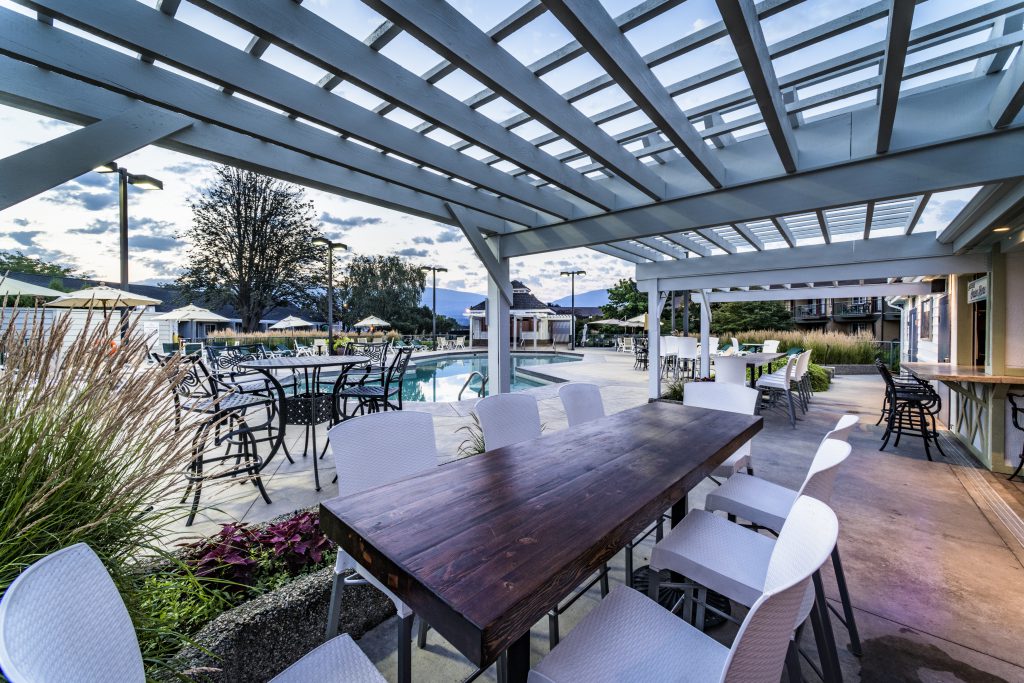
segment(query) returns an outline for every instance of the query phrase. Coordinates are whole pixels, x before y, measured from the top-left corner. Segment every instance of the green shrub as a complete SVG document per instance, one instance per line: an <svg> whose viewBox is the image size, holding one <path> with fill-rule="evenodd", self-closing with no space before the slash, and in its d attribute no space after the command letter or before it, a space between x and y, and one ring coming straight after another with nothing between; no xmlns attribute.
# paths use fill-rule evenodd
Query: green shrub
<svg viewBox="0 0 1024 683"><path fill-rule="evenodd" d="M854 364L872 364L876 358L885 355L868 333L852 335L841 333L812 330L804 331L780 331L754 330L736 334L740 343L762 343L767 339L775 339L780 341L780 350L785 351L794 347L812 350L812 361L821 365Z"/></svg>
<svg viewBox="0 0 1024 683"><path fill-rule="evenodd" d="M26 566L64 547L86 542L102 559L120 589L137 628L150 665L158 668L161 658L180 647L180 639L143 606L149 604L148 580L138 572L141 559L159 555L164 529L178 511L165 503L180 497L180 473L191 459L190 438L195 425L187 415L178 431L168 385L182 375L174 360L165 368L147 362L148 342L133 319L123 339L118 331L119 313L90 312L81 331L70 332L70 315L58 316L51 326L44 325L41 311L6 309L0 312L0 352L7 365L0 377L0 591L4 591ZM176 641L171 651L161 649Z"/></svg>
<svg viewBox="0 0 1024 683"><path fill-rule="evenodd" d="M812 389L815 393L828 391L830 385L831 379L828 373L822 366L812 363L808 367Z"/></svg>

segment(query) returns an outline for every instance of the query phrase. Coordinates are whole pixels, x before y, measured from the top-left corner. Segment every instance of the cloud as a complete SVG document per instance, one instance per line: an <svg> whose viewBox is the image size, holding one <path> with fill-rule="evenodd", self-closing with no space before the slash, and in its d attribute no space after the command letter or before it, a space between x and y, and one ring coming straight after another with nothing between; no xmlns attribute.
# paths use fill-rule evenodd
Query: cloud
<svg viewBox="0 0 1024 683"><path fill-rule="evenodd" d="M96 193L80 191L74 188L62 187L54 191L52 195L44 198L45 201L57 204L77 204L89 211L100 211L116 205L118 200L115 192L106 192Z"/></svg>
<svg viewBox="0 0 1024 683"><path fill-rule="evenodd" d="M24 227L28 226L31 222L27 219L23 218L13 218L13 223L19 226Z"/></svg>
<svg viewBox="0 0 1024 683"><path fill-rule="evenodd" d="M459 290L466 289L466 279L457 279L455 280L450 280L447 284L448 288Z"/></svg>
<svg viewBox="0 0 1024 683"><path fill-rule="evenodd" d="M164 167L164 170L171 173L188 174L204 168L209 164L185 161L175 164L169 165Z"/></svg>
<svg viewBox="0 0 1024 683"><path fill-rule="evenodd" d="M19 244L27 247L32 245L36 236L42 233L40 231L15 231L8 233L8 236Z"/></svg>
<svg viewBox="0 0 1024 683"><path fill-rule="evenodd" d="M173 237L156 235L133 235L129 234L129 247L144 250L157 250L162 251L175 249L181 246L180 242Z"/></svg>
<svg viewBox="0 0 1024 683"><path fill-rule="evenodd" d="M425 236L417 236L412 239L414 244L419 244L432 245L435 243L433 239L429 237Z"/></svg>
<svg viewBox="0 0 1024 683"><path fill-rule="evenodd" d="M425 257L430 253L425 249L417 249L411 247L403 249L397 251L396 254L400 256L411 257Z"/></svg>
<svg viewBox="0 0 1024 683"><path fill-rule="evenodd" d="M379 217L371 217L355 216L344 218L335 216L324 211L319 219L323 222L335 225L344 228L349 228L380 224L383 220Z"/></svg>
<svg viewBox="0 0 1024 683"><path fill-rule="evenodd" d="M88 226L81 228L73 228L69 230L70 233L79 234L85 234L96 235L105 233L116 229L116 224L114 221L105 219L94 219Z"/></svg>
<svg viewBox="0 0 1024 683"><path fill-rule="evenodd" d="M107 188L112 187L115 174L109 173L90 172L82 175L74 179L74 182L84 187L101 188Z"/></svg>
<svg viewBox="0 0 1024 683"><path fill-rule="evenodd" d="M442 233L436 237L436 242L441 243L445 243L461 241L462 237L461 233L457 231L450 231Z"/></svg>
<svg viewBox="0 0 1024 683"><path fill-rule="evenodd" d="M966 204L966 200L956 199L951 199L940 202L935 213L937 219L944 222L949 222L959 213Z"/></svg>

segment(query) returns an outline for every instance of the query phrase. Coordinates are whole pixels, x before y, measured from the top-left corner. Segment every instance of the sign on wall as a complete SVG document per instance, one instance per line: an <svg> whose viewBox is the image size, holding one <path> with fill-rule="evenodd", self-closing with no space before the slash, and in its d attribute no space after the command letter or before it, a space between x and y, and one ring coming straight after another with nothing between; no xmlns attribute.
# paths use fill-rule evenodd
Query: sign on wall
<svg viewBox="0 0 1024 683"><path fill-rule="evenodd" d="M968 285L967 296L967 303L971 304L983 300L987 300L988 290L988 275L972 280Z"/></svg>

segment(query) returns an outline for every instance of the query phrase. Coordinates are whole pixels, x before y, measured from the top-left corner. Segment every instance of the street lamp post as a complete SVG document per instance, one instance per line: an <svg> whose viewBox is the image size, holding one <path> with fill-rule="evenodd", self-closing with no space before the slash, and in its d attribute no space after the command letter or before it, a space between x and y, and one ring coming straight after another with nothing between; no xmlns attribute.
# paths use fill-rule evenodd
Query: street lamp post
<svg viewBox="0 0 1024 683"><path fill-rule="evenodd" d="M328 283L327 294L328 340L328 355L333 355L334 350L333 341L333 254L334 248L348 249L347 245L339 242L334 242L323 237L317 237L312 240L313 245L323 246L327 248L328 258Z"/></svg>
<svg viewBox="0 0 1024 683"><path fill-rule="evenodd" d="M587 271L579 270L562 271L561 276L570 276L571 280L571 315L570 338L570 350L575 350L575 336L576 330L575 307L575 276L585 276Z"/></svg>
<svg viewBox="0 0 1024 683"><path fill-rule="evenodd" d="M424 266L419 269L424 272L432 271L432 333L433 349L436 350L437 346L436 303L436 276L438 272L447 272L447 268L436 266Z"/></svg>
<svg viewBox="0 0 1024 683"><path fill-rule="evenodd" d="M120 289L128 291L128 184L133 185L142 189L163 189L163 182L147 175L130 173L125 167L119 165L115 162L109 162L93 169L101 173L117 173L118 177L120 265Z"/></svg>
<svg viewBox="0 0 1024 683"><path fill-rule="evenodd" d="M163 182L148 175L130 173L125 167L119 165L115 162L107 162L93 170L102 173L118 173L119 232L119 265L120 287L121 291L128 291L128 185L130 184L145 190L155 189L163 190ZM123 308L121 312L121 335L123 340L127 333L128 327L127 309Z"/></svg>

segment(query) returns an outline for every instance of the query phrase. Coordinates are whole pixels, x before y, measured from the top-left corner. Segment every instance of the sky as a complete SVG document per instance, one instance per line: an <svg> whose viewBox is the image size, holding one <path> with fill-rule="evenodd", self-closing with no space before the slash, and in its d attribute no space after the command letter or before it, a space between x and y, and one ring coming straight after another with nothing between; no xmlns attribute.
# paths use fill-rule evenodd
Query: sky
<svg viewBox="0 0 1024 683"><path fill-rule="evenodd" d="M117 201L114 175L92 172L0 212L0 248L68 264L103 281L118 281ZM486 293L486 274L459 229L309 188L307 197L313 201L325 235L350 245L351 252L340 257L341 264L353 254L399 254L423 265L440 264L449 270L438 274L438 287ZM132 172L155 176L164 182L164 191L129 190L130 280L162 283L174 279L184 264L188 245L181 237L191 222L189 203L212 177L212 163L156 147L149 147L115 160ZM585 248L512 260L512 277L524 281L545 301L569 294L569 279L558 274L564 269L585 269L588 275L577 281L577 291L605 288L634 273L634 265ZM690 0L626 34L643 55L720 19L714 0ZM75 130L77 126L0 105L0 156L5 157ZM868 4L870 0L809 0L762 22L769 44ZM885 38L885 21L878 21L773 61L780 77L813 63ZM500 43L511 54L527 65L573 38L548 12ZM380 23L382 17L358 0L307 0L302 4L362 40ZM654 68L655 75L666 85L736 57L728 37ZM250 34L184 1L176 18L240 49L248 42ZM977 188L934 194L916 231L938 231L950 221ZM473 22L485 31L516 10L523 0L449 0ZM440 60L433 52L405 33L381 51L400 65L421 73ZM558 91L563 92L601 73L595 61L586 54L542 77ZM676 98L681 107L689 108L746 87L742 73ZM973 6L973 0L929 0L915 9L914 28ZM315 83L323 71L273 46L262 59ZM590 115L624 101L626 95L615 85L574 104ZM437 84L458 98L469 97L483 86L460 70ZM382 100L345 80L333 93L365 107L372 108ZM479 111L498 121L520 112L514 105L500 98ZM611 133L634 127L646 119L639 112L601 126ZM903 84L906 88L971 70L971 63ZM867 77L859 72L798 94L803 97ZM627 10L639 0L601 0L613 17ZM541 124L531 123L513 130L529 139L546 132ZM942 53L973 44L985 38L984 33L942 46ZM409 126L421 122L413 114L398 110L388 117ZM439 129L429 136L447 144L458 138ZM763 134L762 124L736 132L738 137ZM932 49L909 56L908 64L937 55ZM543 147L553 154L572 148L565 141ZM0 7L26 12L9 0L0 0ZM856 97L831 105L833 109L859 101ZM478 148L466 151L474 157L487 154ZM828 114L825 109L808 111L808 116Z"/></svg>

